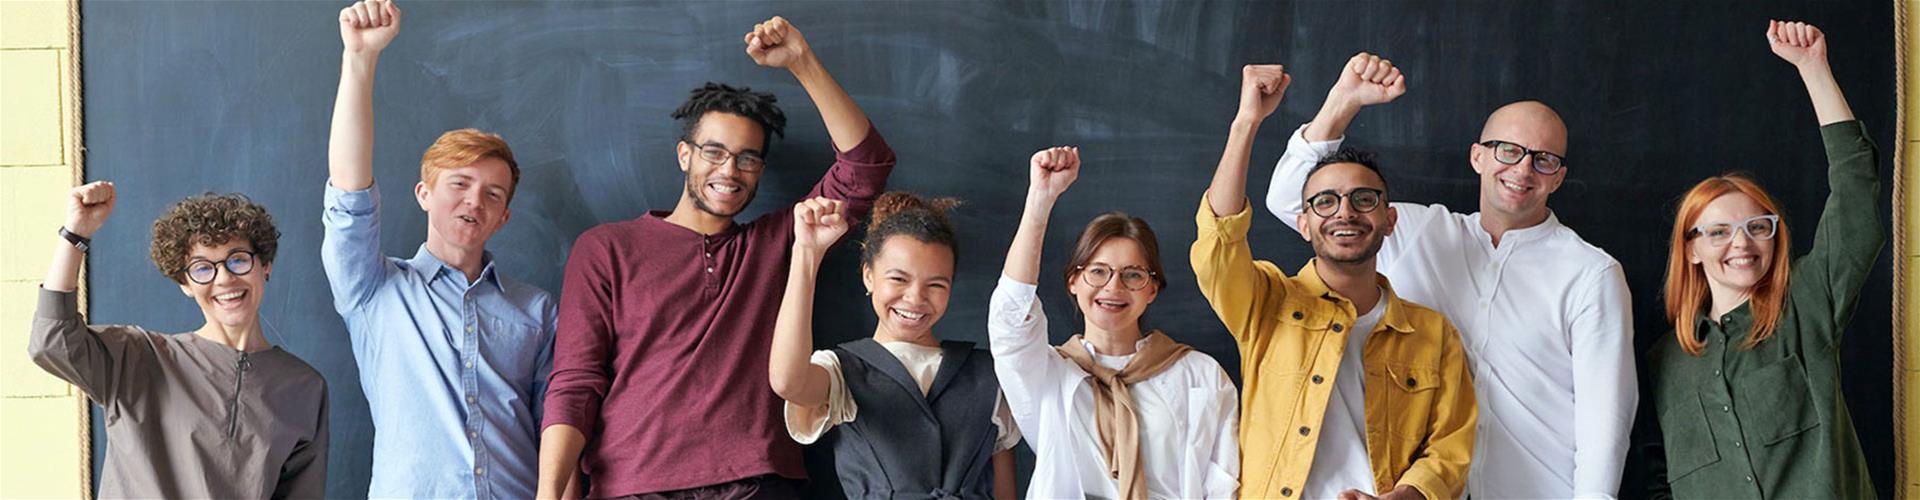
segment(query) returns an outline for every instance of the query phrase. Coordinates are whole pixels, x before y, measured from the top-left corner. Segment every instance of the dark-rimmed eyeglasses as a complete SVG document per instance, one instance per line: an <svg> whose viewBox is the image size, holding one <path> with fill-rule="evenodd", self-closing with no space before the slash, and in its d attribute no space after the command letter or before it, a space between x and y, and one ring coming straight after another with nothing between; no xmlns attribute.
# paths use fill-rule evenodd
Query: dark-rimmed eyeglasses
<svg viewBox="0 0 1920 500"><path fill-rule="evenodd" d="M199 258L195 258L188 263L185 273L187 278L194 283L204 285L210 284L217 278L220 267L224 267L229 274L236 276L242 276L251 272L255 266L255 252L241 250L233 252L217 264L213 261Z"/></svg>
<svg viewBox="0 0 1920 500"><path fill-rule="evenodd" d="M1499 140L1487 140L1478 144L1493 150L1493 157L1496 161L1508 165L1516 165L1525 157L1532 155L1531 170L1544 175L1553 175L1565 168L1565 157L1551 152L1530 149L1526 147L1515 143Z"/></svg>
<svg viewBox="0 0 1920 500"><path fill-rule="evenodd" d="M1152 278L1156 273L1137 267L1125 267L1116 272L1111 266L1097 264L1089 266L1077 266L1076 268L1085 283L1095 288L1102 288L1112 281L1117 273L1120 278L1120 283L1123 288L1130 291L1137 291L1143 289L1152 282Z"/></svg>
<svg viewBox="0 0 1920 500"><path fill-rule="evenodd" d="M739 171L753 173L762 171L765 166L765 160L763 156L757 153L749 152L734 152L717 143L696 144L689 140L683 139L683 142L694 148L701 159L714 166L724 165L730 159L734 161L734 167Z"/></svg>
<svg viewBox="0 0 1920 500"><path fill-rule="evenodd" d="M1737 224L1722 223L1701 225L1689 230L1688 238L1704 238L1709 245L1717 247L1728 245L1736 232L1743 232L1751 239L1757 241L1769 240L1777 236L1780 216L1770 214L1750 217Z"/></svg>
<svg viewBox="0 0 1920 500"><path fill-rule="evenodd" d="M1382 204L1384 191L1379 189L1362 187L1354 189L1343 195L1331 190L1322 191L1307 198L1306 203L1313 213L1323 218L1331 217L1339 212L1343 198L1355 213L1369 213L1374 211Z"/></svg>

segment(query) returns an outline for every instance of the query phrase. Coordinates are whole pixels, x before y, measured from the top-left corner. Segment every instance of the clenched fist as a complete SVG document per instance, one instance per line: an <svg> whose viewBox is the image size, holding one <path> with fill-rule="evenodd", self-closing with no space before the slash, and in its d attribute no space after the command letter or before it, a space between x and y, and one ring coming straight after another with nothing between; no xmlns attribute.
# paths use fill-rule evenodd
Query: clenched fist
<svg viewBox="0 0 1920 500"><path fill-rule="evenodd" d="M1406 93L1405 78L1399 68L1395 67L1391 61L1372 54L1362 52L1352 57L1343 69L1337 82L1329 93L1328 102L1346 102L1356 106L1366 106L1388 103Z"/></svg>
<svg viewBox="0 0 1920 500"><path fill-rule="evenodd" d="M843 235L848 232L849 222L845 214L845 206L843 201L819 197L796 203L794 217L795 249L810 251L813 256L819 257Z"/></svg>
<svg viewBox="0 0 1920 500"><path fill-rule="evenodd" d="M346 50L352 52L378 52L384 49L397 34L400 25L401 13L391 0L362 0L343 9L339 16L341 37Z"/></svg>
<svg viewBox="0 0 1920 500"><path fill-rule="evenodd" d="M1037 152L1030 158L1030 191L1057 198L1075 181L1080 170L1080 159L1077 147L1051 147Z"/></svg>
<svg viewBox="0 0 1920 500"><path fill-rule="evenodd" d="M1257 122L1263 120L1276 110L1281 101L1285 91L1292 81L1282 65L1248 65L1243 68L1243 79L1240 92L1239 116Z"/></svg>
<svg viewBox="0 0 1920 500"><path fill-rule="evenodd" d="M743 37L748 55L759 65L780 68L789 68L795 63L812 56L810 48L799 30L782 17L777 16L759 24Z"/></svg>
<svg viewBox="0 0 1920 500"><path fill-rule="evenodd" d="M90 238L102 226L113 210L116 199L114 184L106 181L98 181L70 189L68 204L68 213L65 226L69 231L82 237Z"/></svg>

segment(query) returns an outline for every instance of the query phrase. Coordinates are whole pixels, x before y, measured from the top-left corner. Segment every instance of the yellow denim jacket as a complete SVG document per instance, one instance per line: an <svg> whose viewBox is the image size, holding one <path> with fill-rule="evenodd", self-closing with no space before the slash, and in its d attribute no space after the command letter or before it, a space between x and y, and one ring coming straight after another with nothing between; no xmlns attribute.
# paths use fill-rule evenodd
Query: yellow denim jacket
<svg viewBox="0 0 1920 500"><path fill-rule="evenodd" d="M1334 384L1348 333L1357 316L1353 303L1329 290L1309 262L1291 279L1270 262L1253 260L1247 240L1252 208L1228 217L1216 217L1203 197L1196 219L1199 231L1190 256L1201 290L1238 344L1242 363L1241 446L1241 498L1298 498L1312 464L1321 425ZM1457 331L1440 312L1396 297L1384 275L1380 278L1386 312L1363 346L1365 431L1376 493L1385 493L1400 485L1410 485L1432 500L1460 497L1474 444L1477 413L1470 373Z"/></svg>

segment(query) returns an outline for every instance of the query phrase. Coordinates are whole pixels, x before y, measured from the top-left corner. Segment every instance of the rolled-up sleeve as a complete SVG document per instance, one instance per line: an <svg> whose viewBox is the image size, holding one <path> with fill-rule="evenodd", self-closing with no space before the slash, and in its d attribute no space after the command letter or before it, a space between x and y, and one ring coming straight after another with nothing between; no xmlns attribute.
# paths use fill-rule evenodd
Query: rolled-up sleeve
<svg viewBox="0 0 1920 500"><path fill-rule="evenodd" d="M608 365L614 353L614 301L610 249L599 230L590 230L578 238L566 266L560 303L551 372L545 400L542 428L564 424L576 428L591 441L595 437L599 422L600 408L612 382Z"/></svg>
<svg viewBox="0 0 1920 500"><path fill-rule="evenodd" d="M1051 384L1059 384L1067 362L1047 342L1047 319L1037 300L1037 285L1020 282L1003 275L991 296L989 305L988 334L997 377L1018 426L1024 429L1038 429L1037 419L1042 396L1048 393Z"/></svg>
<svg viewBox="0 0 1920 500"><path fill-rule="evenodd" d="M399 270L380 253L377 185L358 191L344 191L327 184L323 198L322 220L324 232L321 248L321 264L330 284L336 311L344 316L357 309L371 299L390 273Z"/></svg>
<svg viewBox="0 0 1920 500"><path fill-rule="evenodd" d="M860 144L847 151L836 151L834 163L810 191L806 198L824 197L843 201L854 221L864 220L872 208L873 202L886 190L886 183L896 163L895 153L881 136L876 128L870 126L868 134Z"/></svg>

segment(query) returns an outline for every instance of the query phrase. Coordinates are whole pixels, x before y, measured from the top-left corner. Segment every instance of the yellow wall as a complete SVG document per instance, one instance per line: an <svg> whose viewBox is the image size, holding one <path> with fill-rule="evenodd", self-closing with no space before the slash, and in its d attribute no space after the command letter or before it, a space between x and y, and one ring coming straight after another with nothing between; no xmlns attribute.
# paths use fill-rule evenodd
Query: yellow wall
<svg viewBox="0 0 1920 500"><path fill-rule="evenodd" d="M70 6L66 0L0 0L0 134L0 215L0 307L0 451L0 498L80 498L88 495L86 402L78 391L34 366L25 352L37 289L49 260L54 230L64 222L64 192L78 178L79 161L75 122L80 115L73 105L77 83L68 77L76 56L69 28Z"/></svg>

